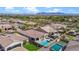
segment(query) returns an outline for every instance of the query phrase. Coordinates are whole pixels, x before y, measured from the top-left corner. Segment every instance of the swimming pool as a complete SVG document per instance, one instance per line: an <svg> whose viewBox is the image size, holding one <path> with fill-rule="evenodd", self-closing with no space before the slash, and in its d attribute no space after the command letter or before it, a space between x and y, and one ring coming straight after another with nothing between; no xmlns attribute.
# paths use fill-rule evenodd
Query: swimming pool
<svg viewBox="0 0 79 59"><path fill-rule="evenodd" d="M45 40L41 41L35 41L41 45L46 47L47 45L48 47L49 41L48 40Z"/></svg>
<svg viewBox="0 0 79 59"><path fill-rule="evenodd" d="M54 44L50 49L53 51L60 51L61 50L63 46L62 46L58 44Z"/></svg>

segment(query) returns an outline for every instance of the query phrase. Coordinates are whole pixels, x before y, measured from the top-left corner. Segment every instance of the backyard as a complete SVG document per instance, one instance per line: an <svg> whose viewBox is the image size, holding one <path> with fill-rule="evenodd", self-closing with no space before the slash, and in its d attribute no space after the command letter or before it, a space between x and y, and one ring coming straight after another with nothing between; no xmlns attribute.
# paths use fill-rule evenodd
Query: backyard
<svg viewBox="0 0 79 59"><path fill-rule="evenodd" d="M36 51L40 48L31 43L27 43L22 46L30 51Z"/></svg>

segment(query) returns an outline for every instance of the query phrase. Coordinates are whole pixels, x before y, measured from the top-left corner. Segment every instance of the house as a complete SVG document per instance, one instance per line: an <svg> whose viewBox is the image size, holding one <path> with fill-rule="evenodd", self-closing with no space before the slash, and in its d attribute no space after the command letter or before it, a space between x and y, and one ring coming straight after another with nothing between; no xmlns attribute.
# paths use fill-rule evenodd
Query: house
<svg viewBox="0 0 79 59"><path fill-rule="evenodd" d="M9 32L15 32L15 30L13 30L14 28L12 24L7 23L5 24L0 24L0 29L2 29L2 31Z"/></svg>
<svg viewBox="0 0 79 59"><path fill-rule="evenodd" d="M51 23L50 26L56 30L58 31L56 32L63 33L66 31L67 27L67 25L62 24L58 23L60 24L56 23L55 25L55 23Z"/></svg>
<svg viewBox="0 0 79 59"><path fill-rule="evenodd" d="M55 29L51 26L49 25L45 25L47 26L41 27L42 30L48 33L49 37L54 38L56 38L60 36L60 35L56 29Z"/></svg>
<svg viewBox="0 0 79 59"><path fill-rule="evenodd" d="M70 41L67 46L65 50L66 51L79 51L79 41Z"/></svg>
<svg viewBox="0 0 79 59"><path fill-rule="evenodd" d="M52 23L50 24L52 28L53 27L55 29L57 29L66 28L67 26L63 24L58 24Z"/></svg>
<svg viewBox="0 0 79 59"><path fill-rule="evenodd" d="M63 31L62 29L66 28L67 26L63 24L56 24L52 23L43 27L40 27L40 28L48 33L50 32L54 32Z"/></svg>
<svg viewBox="0 0 79 59"><path fill-rule="evenodd" d="M55 32L57 32L54 28L49 25L47 25L43 27L40 27L41 29L48 33Z"/></svg>
<svg viewBox="0 0 79 59"><path fill-rule="evenodd" d="M10 34L0 35L0 45L4 48L0 48L6 50L4 51L10 50L17 47L21 47L24 39L25 41L26 39L27 38L23 36L15 33L14 34Z"/></svg>
<svg viewBox="0 0 79 59"><path fill-rule="evenodd" d="M76 37L75 41L79 41L79 33Z"/></svg>
<svg viewBox="0 0 79 59"><path fill-rule="evenodd" d="M26 21L26 24L32 25L36 25L36 23L31 21Z"/></svg>
<svg viewBox="0 0 79 59"><path fill-rule="evenodd" d="M13 41L9 39L5 38L2 36L0 36L0 45L4 48L0 48L1 49L7 50L7 46L8 46L13 43Z"/></svg>
<svg viewBox="0 0 79 59"><path fill-rule="evenodd" d="M68 34L71 35L75 36L77 33L74 29L70 29L72 30L68 31Z"/></svg>
<svg viewBox="0 0 79 59"><path fill-rule="evenodd" d="M25 24L27 22L20 19L16 19L16 22L20 24Z"/></svg>
<svg viewBox="0 0 79 59"><path fill-rule="evenodd" d="M30 30L23 31L21 30L17 31L22 35L23 35L27 37L31 40L35 41L36 40L40 40L44 39L44 35L47 33L39 31L34 29L30 29Z"/></svg>
<svg viewBox="0 0 79 59"><path fill-rule="evenodd" d="M66 48L65 51L79 51L79 35L77 35L75 39L73 40L75 41L71 41L68 43Z"/></svg>

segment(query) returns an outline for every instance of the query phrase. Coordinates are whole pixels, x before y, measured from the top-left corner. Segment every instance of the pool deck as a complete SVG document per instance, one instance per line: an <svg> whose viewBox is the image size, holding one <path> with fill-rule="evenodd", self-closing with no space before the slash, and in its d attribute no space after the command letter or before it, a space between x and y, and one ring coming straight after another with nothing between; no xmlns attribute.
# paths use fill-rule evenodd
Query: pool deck
<svg viewBox="0 0 79 59"><path fill-rule="evenodd" d="M49 51L50 48L45 48L43 47L38 50L39 51Z"/></svg>

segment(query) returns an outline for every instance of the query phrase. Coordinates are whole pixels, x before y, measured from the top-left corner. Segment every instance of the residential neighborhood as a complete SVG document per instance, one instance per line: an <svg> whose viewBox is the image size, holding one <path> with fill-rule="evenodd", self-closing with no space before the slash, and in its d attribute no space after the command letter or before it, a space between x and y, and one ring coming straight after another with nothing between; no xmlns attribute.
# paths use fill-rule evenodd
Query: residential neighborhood
<svg viewBox="0 0 79 59"><path fill-rule="evenodd" d="M7 19L6 17L0 17L0 51L78 51L79 49L79 30L78 23L79 21L74 19L73 21L72 18L74 18L78 19L79 17L75 17L73 16L69 17L69 16L50 16L48 17L56 18L56 19L57 20L54 20L48 19L47 21L47 16L44 16L45 19L41 19L44 17L42 16L38 16L40 18L38 19L35 18L37 16L31 16L32 17L30 21L30 19L30 18L28 18L29 20L25 19L27 20L24 20L19 18L11 17ZM64 20L61 22L62 17ZM57 18L58 17L58 19L61 19L59 20L58 21ZM71 19L72 21L69 20ZM28 16L28 17L31 17L29 16ZM63 18L64 17L66 18Z"/></svg>

